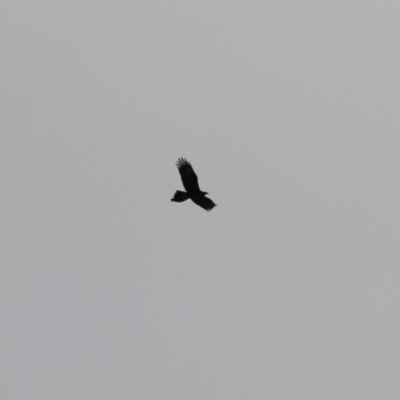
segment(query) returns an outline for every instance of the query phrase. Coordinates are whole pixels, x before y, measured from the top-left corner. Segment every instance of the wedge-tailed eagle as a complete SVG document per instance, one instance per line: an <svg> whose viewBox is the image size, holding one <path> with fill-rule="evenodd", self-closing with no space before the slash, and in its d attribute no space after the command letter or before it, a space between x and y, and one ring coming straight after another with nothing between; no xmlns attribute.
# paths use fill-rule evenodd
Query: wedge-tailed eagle
<svg viewBox="0 0 400 400"><path fill-rule="evenodd" d="M187 160L183 158L179 158L176 164L180 174L183 185L186 191L176 191L171 201L176 202L183 202L187 200L187 199L191 199L193 202L207 211L212 210L216 205L212 200L205 196L209 193L201 191L198 182L198 178L191 165Z"/></svg>

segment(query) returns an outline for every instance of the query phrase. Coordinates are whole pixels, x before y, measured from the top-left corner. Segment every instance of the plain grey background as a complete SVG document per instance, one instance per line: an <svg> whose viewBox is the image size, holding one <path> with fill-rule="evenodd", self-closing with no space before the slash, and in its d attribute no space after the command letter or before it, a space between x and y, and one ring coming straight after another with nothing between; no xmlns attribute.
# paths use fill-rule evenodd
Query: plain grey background
<svg viewBox="0 0 400 400"><path fill-rule="evenodd" d="M24 1L3 1L0 14L1 54L0 97L1 155L0 398L10 400L118 399L163 400L266 399L287 400L400 399L399 240L400 94L400 4L389 1ZM174 162L182 155L192 162L202 187L219 206L209 213L189 202L177 205L169 200L182 185Z"/></svg>

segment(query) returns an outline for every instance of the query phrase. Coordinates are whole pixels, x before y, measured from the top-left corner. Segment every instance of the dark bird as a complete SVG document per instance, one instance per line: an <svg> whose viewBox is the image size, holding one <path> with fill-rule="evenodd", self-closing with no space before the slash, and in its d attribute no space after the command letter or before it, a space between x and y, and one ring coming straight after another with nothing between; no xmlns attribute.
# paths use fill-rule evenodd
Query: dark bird
<svg viewBox="0 0 400 400"><path fill-rule="evenodd" d="M181 158L177 161L176 165L180 173L182 182L186 192L182 191L176 191L171 201L176 202L183 202L190 199L195 203L207 211L212 210L216 205L212 200L205 196L209 193L201 191L198 182L198 178L191 165L185 158Z"/></svg>

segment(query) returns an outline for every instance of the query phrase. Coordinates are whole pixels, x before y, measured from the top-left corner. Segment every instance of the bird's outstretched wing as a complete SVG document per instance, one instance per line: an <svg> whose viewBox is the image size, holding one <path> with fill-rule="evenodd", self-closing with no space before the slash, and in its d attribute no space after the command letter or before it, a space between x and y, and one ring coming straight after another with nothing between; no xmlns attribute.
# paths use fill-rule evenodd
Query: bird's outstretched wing
<svg viewBox="0 0 400 400"><path fill-rule="evenodd" d="M211 211L216 205L212 200L207 197L203 195L201 196L192 198L193 202L201 207L207 211Z"/></svg>
<svg viewBox="0 0 400 400"><path fill-rule="evenodd" d="M180 174L184 188L190 194L192 194L200 192L200 188L198 182L198 178L191 165L187 160L183 158L179 158L176 164Z"/></svg>

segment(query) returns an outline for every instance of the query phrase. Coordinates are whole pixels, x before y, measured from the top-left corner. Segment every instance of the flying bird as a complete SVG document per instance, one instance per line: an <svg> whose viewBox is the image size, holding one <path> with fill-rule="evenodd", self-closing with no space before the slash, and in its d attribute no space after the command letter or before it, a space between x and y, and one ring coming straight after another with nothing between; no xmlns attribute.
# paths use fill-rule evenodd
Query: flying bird
<svg viewBox="0 0 400 400"><path fill-rule="evenodd" d="M186 191L176 191L171 201L176 202L183 202L187 200L187 199L191 199L193 202L207 211L212 210L216 205L212 200L205 196L209 193L201 191L198 183L198 178L191 165L187 160L183 158L179 158L176 164L180 174L183 185Z"/></svg>

